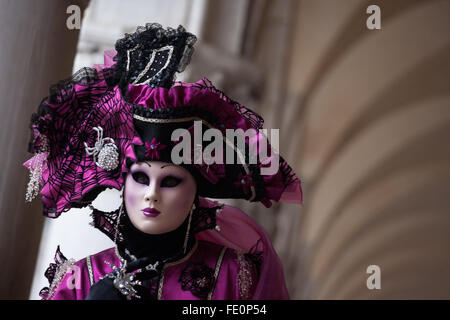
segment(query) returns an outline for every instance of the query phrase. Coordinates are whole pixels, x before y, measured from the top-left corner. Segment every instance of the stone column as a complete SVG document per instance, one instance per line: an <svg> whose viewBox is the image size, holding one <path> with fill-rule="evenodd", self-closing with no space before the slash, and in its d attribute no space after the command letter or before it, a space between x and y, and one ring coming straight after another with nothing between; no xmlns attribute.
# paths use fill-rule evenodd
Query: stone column
<svg viewBox="0 0 450 320"><path fill-rule="evenodd" d="M69 1L53 0L30 1L24 0L5 0L0 3L0 73L2 77L0 88L1 105L0 124L0 148L2 156L2 170L0 184L0 252L2 260L0 271L0 299L27 299L31 283L43 222L40 203L37 199L31 204L25 202L25 192L28 179L28 172L21 164L31 156L27 153L27 145L30 133L28 128L31 115L36 109L43 97L47 96L50 85L71 75L73 62L79 34L78 30L69 30L66 26L66 19L70 16L66 12L67 7L74 4L79 6L82 13L89 1L73 0Z"/></svg>

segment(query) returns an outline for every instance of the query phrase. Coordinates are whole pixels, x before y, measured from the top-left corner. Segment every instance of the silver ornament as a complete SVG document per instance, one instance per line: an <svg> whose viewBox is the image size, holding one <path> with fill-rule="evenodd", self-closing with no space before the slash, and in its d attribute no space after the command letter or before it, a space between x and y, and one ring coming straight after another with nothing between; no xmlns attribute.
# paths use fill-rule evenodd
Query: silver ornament
<svg viewBox="0 0 450 320"><path fill-rule="evenodd" d="M111 143L108 143L103 146L98 155L98 160L96 164L101 168L107 171L111 171L117 168L117 167L119 163L119 156L116 145Z"/></svg>
<svg viewBox="0 0 450 320"><path fill-rule="evenodd" d="M107 171L111 171L117 168L119 162L119 158L118 149L113 139L108 137L103 138L103 130L100 126L92 128L97 132L97 140L94 147L90 147L84 142L85 150L88 155L92 155L97 166Z"/></svg>

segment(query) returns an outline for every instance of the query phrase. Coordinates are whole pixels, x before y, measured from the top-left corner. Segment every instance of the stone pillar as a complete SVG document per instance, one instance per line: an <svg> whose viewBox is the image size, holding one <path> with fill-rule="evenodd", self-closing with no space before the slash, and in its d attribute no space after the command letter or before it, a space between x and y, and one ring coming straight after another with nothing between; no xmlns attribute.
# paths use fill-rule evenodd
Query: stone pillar
<svg viewBox="0 0 450 320"><path fill-rule="evenodd" d="M66 12L67 7L74 4L79 6L82 13L89 1L79 1L44 0L38 1L16 0L5 0L0 3L0 72L2 79L0 87L1 105L0 128L0 149L2 153L2 170L0 184L0 253L2 260L0 271L0 299L24 299L28 298L43 222L40 203L37 199L31 204L25 202L25 192L28 179L28 172L21 164L31 156L27 153L27 145L30 134L28 128L31 115L36 109L43 97L47 96L50 85L70 76L78 38L79 30L69 30L66 26L66 20L69 16Z"/></svg>

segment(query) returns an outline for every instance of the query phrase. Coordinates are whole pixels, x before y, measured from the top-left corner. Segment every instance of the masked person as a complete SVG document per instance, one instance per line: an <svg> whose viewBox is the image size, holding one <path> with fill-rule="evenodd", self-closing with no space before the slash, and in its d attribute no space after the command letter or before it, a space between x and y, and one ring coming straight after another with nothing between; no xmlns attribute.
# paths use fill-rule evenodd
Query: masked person
<svg viewBox="0 0 450 320"><path fill-rule="evenodd" d="M229 98L204 78L196 83L174 82L175 73L183 71L190 59L196 38L182 27L165 29L157 24L148 24L116 42L116 50L105 52L105 65L81 69L69 79L54 85L31 119L32 136L28 149L35 155L24 164L32 172L26 198L30 201L39 191L42 197L44 215L54 218L74 207L91 207L93 225L113 240L116 246L76 262L65 258L58 248L55 258L46 273L50 286L40 291L44 299L288 299L282 265L265 230L255 221L239 209L210 199L244 199L271 207L271 201L302 202L301 184L288 164L266 140L262 130L263 120L259 115ZM102 212L91 205L96 196L107 188L123 190L121 207L113 212ZM226 134L231 129L254 134L234 139Z"/></svg>

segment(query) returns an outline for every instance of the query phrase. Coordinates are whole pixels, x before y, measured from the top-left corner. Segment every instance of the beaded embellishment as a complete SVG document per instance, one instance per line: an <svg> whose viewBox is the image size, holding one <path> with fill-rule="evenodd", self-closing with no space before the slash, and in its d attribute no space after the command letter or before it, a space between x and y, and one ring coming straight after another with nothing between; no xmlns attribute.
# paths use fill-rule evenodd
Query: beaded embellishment
<svg viewBox="0 0 450 320"><path fill-rule="evenodd" d="M47 169L47 156L49 151L48 144L48 140L44 137L42 140L42 144L38 153L35 153L35 156L33 158L30 169L29 181L27 186L26 197L26 202L30 202L38 195L40 188L40 181L42 177L43 172Z"/></svg>
<svg viewBox="0 0 450 320"><path fill-rule="evenodd" d="M53 295L55 294L57 289L68 272L73 271L75 272L75 277L79 276L79 274L76 274L77 270L75 267L75 259L67 259L62 253L58 245L55 255L54 259L55 263L50 263L50 264L45 273L45 275L49 281L49 286L42 289L39 294L44 300L52 299ZM78 279L75 279L76 284Z"/></svg>
<svg viewBox="0 0 450 320"><path fill-rule="evenodd" d="M240 266L238 274L238 280L237 278L238 283L240 298L245 300L250 298L251 290L253 283L252 273L251 272L252 268L251 264L243 252L237 252L237 261Z"/></svg>

